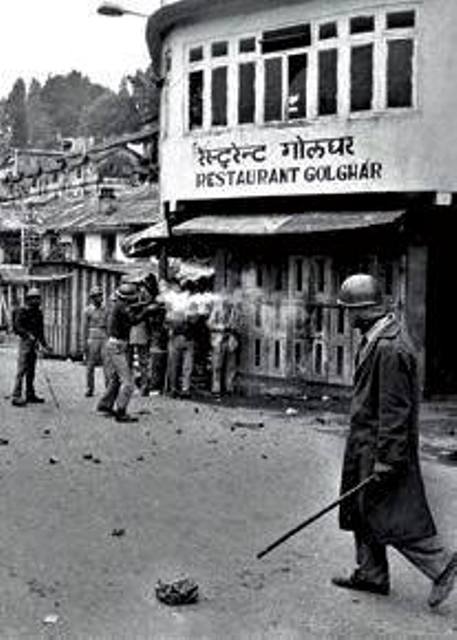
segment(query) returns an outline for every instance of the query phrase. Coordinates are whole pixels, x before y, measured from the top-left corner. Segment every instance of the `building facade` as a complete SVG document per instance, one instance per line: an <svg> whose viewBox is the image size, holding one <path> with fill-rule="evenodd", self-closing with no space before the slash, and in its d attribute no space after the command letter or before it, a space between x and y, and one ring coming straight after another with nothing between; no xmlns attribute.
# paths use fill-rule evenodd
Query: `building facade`
<svg viewBox="0 0 457 640"><path fill-rule="evenodd" d="M162 77L160 149L160 187L162 206L173 222L173 234L214 255L218 290L242 289L244 323L240 364L242 385L261 388L282 387L303 382L348 385L352 378L352 364L357 337L351 333L344 313L335 303L340 282L350 273L366 269L379 277L392 304L408 323L420 354L425 392L432 394L457 393L457 374L453 363L457 342L449 316L447 287L457 264L453 250L457 156L456 135L457 93L448 75L456 58L457 5L451 0L393 1L355 0L286 0L279 5L271 0L228 0L208 4L202 0L184 0L162 7L148 22L148 43L157 74Z"/></svg>

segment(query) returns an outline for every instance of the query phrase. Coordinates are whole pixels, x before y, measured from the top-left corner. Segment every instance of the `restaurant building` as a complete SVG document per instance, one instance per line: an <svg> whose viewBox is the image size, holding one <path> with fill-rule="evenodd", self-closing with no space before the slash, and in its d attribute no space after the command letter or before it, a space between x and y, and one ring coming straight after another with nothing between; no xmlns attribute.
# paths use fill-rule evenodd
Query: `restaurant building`
<svg viewBox="0 0 457 640"><path fill-rule="evenodd" d="M457 394L457 334L450 309L457 258L455 247L455 192L457 188L457 94L451 72L457 62L457 3L453 0L425 0L414 2L363 0L212 0L184 0L163 6L148 20L147 41L162 90L160 137L160 188L162 207L171 222L174 239L215 257L217 290L241 290L244 320L240 361L240 384L251 391L303 387L303 383L350 385L357 340L335 298L346 275L362 270L378 276L395 309L406 321L419 350L425 394Z"/></svg>

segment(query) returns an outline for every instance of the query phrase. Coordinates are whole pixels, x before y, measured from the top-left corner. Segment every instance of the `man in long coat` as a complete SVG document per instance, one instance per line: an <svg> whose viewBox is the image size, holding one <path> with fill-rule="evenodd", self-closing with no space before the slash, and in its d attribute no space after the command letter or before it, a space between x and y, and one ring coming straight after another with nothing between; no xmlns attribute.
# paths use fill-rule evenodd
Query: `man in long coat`
<svg viewBox="0 0 457 640"><path fill-rule="evenodd" d="M350 577L335 577L332 581L336 586L387 595L390 589L388 561L386 551L387 544L393 546L434 583L428 601L432 608L436 607L448 597L453 588L457 570L457 553L450 553L440 541L426 498L418 457L418 404L419 400L416 357L409 338L392 313L387 313L378 282L368 274L357 274L346 279L341 288L338 301L347 308L352 326L361 330L362 339L356 360L350 431L346 445L342 476L342 494L373 474L375 478L363 491L342 503L340 510L340 528L354 531L357 567Z"/></svg>

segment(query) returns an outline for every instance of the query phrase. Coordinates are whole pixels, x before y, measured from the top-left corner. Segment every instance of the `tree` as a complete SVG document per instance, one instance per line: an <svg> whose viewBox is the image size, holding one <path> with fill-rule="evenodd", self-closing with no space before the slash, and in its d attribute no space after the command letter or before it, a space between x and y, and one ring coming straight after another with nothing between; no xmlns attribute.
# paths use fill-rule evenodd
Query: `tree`
<svg viewBox="0 0 457 640"><path fill-rule="evenodd" d="M9 127L11 128L11 145L14 147L23 147L27 145L28 141L28 129L26 103L26 87L23 78L18 78L15 82L9 95L6 102L6 115Z"/></svg>
<svg viewBox="0 0 457 640"><path fill-rule="evenodd" d="M0 103L0 165L10 155L11 151L11 134L12 134L8 119L6 105L6 100L1 100Z"/></svg>
<svg viewBox="0 0 457 640"><path fill-rule="evenodd" d="M160 97L160 93L151 65L145 71L137 70L135 75L126 76L132 88L131 98L134 103L142 124L146 124L157 121L159 113Z"/></svg>
<svg viewBox="0 0 457 640"><path fill-rule="evenodd" d="M140 128L140 121L134 105L127 91L122 91L118 94L107 90L103 95L100 96L82 111L80 131L84 136L92 135L98 140L134 131Z"/></svg>
<svg viewBox="0 0 457 640"><path fill-rule="evenodd" d="M73 71L66 75L49 76L41 91L41 98L47 111L52 117L56 131L65 137L77 137L80 124L81 114L86 107L106 92L106 89L99 85L91 83L88 77L84 76L79 71Z"/></svg>
<svg viewBox="0 0 457 640"><path fill-rule="evenodd" d="M57 136L56 135L56 129L52 118L42 99L42 89L40 84L36 79L32 79L28 92L27 103L27 112L29 127L29 140L31 145L43 148L51 148L56 145Z"/></svg>

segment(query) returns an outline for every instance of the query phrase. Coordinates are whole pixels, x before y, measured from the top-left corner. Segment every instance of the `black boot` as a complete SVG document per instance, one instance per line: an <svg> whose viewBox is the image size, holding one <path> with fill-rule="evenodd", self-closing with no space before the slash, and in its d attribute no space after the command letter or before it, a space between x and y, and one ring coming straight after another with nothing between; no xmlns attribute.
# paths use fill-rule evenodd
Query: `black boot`
<svg viewBox="0 0 457 640"><path fill-rule="evenodd" d="M46 401L42 398L34 394L30 394L32 395L27 395L26 400L27 403L36 404L40 404L45 402Z"/></svg>
<svg viewBox="0 0 457 640"><path fill-rule="evenodd" d="M138 422L138 418L132 416L128 414L127 414L125 409L118 409L116 412L115 419L117 422L126 423L133 423Z"/></svg>

